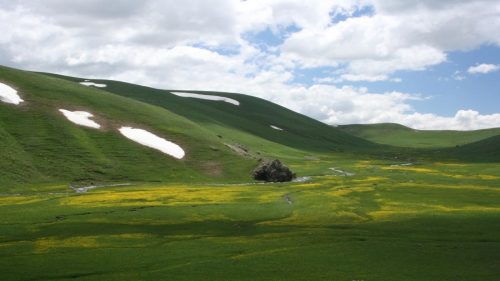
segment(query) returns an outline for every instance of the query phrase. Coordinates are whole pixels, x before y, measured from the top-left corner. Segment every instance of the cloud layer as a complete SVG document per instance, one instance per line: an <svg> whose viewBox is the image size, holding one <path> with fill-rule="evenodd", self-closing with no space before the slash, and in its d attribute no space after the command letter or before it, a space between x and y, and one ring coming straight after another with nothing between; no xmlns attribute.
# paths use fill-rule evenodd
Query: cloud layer
<svg viewBox="0 0 500 281"><path fill-rule="evenodd" d="M416 112L410 103L429 101L420 95L396 92L374 93L363 87L337 86L338 81L398 81L397 71L422 71L446 61L448 52L458 50L470 50L485 44L500 45L500 2L486 0L464 1L419 1L375 0L313 0L309 1L289 0L263 0L241 1L224 0L204 1L117 0L111 5L95 0L43 0L12 1L0 0L0 64L29 69L55 72L94 78L108 78L170 89L213 90L240 92L257 96L276 102L330 124L396 122L420 129L471 129L500 126L500 114L482 115L474 110L460 109L454 116L446 117ZM304 84L294 82L301 71L325 66L329 70L330 76L315 79L316 83ZM498 69L497 65L484 64L471 67L468 73L486 73ZM273 44L265 40L263 45L250 38L263 34L268 32L278 40Z"/></svg>

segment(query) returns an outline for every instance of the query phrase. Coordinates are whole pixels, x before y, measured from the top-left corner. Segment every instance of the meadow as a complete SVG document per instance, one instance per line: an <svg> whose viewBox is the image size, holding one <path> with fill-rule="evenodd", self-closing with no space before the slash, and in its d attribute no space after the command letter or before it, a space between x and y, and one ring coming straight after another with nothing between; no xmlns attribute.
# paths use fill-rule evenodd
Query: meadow
<svg viewBox="0 0 500 281"><path fill-rule="evenodd" d="M15 90L24 101L18 104L0 103L0 280L308 280L386 281L413 280L437 281L498 280L500 275L500 139L495 129L469 132L424 132L393 125L353 126L354 132L330 126L267 101L242 94L195 91L187 92L192 96L209 95L204 99L189 98L172 92L116 81L96 80L30 72L0 66L0 82ZM131 141L120 134L119 128L130 126L146 130L180 145L187 154L181 160ZM288 183L258 183L251 180L250 171L264 158L279 159L296 172L300 181ZM100 128L83 127L68 120L59 109L92 113ZM83 86L81 82L97 84L103 87Z"/></svg>
<svg viewBox="0 0 500 281"><path fill-rule="evenodd" d="M401 166L399 162L373 159L359 160L331 155L295 163L291 167L313 175L309 181L277 184L176 184L148 183L126 186L97 188L84 193L76 193L65 184L32 188L28 191L0 195L0 270L3 280L291 280L497 280L500 272L500 186L500 171L497 164L420 162ZM348 177L329 168L354 174Z"/></svg>

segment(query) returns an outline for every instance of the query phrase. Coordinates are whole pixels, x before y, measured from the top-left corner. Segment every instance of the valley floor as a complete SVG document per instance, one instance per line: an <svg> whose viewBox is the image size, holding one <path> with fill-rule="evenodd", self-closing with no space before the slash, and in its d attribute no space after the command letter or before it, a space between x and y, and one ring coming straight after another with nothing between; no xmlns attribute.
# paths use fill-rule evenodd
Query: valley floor
<svg viewBox="0 0 500 281"><path fill-rule="evenodd" d="M337 165L318 160L312 164L325 170L307 182L279 184L205 185L184 185L136 184L92 189L85 193L77 193L65 186L54 186L51 191L33 191L29 193L9 193L0 195L0 280L225 280L398 280L498 280L500 272L500 171L498 164L393 163L378 161L347 161Z"/></svg>

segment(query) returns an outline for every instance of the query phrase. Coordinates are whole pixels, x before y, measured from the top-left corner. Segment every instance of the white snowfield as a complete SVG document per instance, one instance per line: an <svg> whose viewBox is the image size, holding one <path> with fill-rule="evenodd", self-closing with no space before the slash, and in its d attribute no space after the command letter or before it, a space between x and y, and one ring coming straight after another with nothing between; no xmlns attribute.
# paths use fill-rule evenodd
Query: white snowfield
<svg viewBox="0 0 500 281"><path fill-rule="evenodd" d="M59 109L68 120L78 125L94 128L98 129L102 126L101 125L92 120L88 119L90 118L94 116L94 115L88 112L82 111L70 111L63 109Z"/></svg>
<svg viewBox="0 0 500 281"><path fill-rule="evenodd" d="M221 101L229 103L238 106L240 105L239 101L229 98L220 96L199 94L192 93L178 92L169 92L177 96L189 98L194 98L207 100L216 101Z"/></svg>
<svg viewBox="0 0 500 281"><path fill-rule="evenodd" d="M78 83L85 86L92 86L101 88L106 87L108 86L105 84L103 84L95 83L87 80L83 82Z"/></svg>
<svg viewBox="0 0 500 281"><path fill-rule="evenodd" d="M270 125L271 128L276 130L283 131L283 129L279 127L272 125Z"/></svg>
<svg viewBox="0 0 500 281"><path fill-rule="evenodd" d="M145 130L129 127L121 127L119 130L121 134L130 139L138 143L151 148L156 149L177 159L182 159L185 155L184 150L178 145L172 142L168 141L149 132Z"/></svg>
<svg viewBox="0 0 500 281"><path fill-rule="evenodd" d="M24 101L24 100L20 98L20 97L15 89L5 84L1 83L0 84L0 101L7 103L14 104L18 105L20 103Z"/></svg>

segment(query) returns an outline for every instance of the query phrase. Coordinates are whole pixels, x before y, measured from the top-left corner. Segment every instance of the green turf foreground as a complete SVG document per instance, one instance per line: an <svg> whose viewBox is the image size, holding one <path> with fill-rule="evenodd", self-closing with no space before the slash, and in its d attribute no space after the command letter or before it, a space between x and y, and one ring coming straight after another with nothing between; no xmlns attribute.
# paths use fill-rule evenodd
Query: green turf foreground
<svg viewBox="0 0 500 281"><path fill-rule="evenodd" d="M309 165L331 167L354 174L350 177L326 168L323 175L313 177L310 182L279 184L205 185L148 184L100 188L77 194L64 185L51 187L51 191L2 194L0 198L0 280L348 280L383 281L418 280L435 281L484 280L500 280L500 171L498 164L422 163L406 166L395 166L393 162L344 160L341 166L318 159Z"/></svg>

